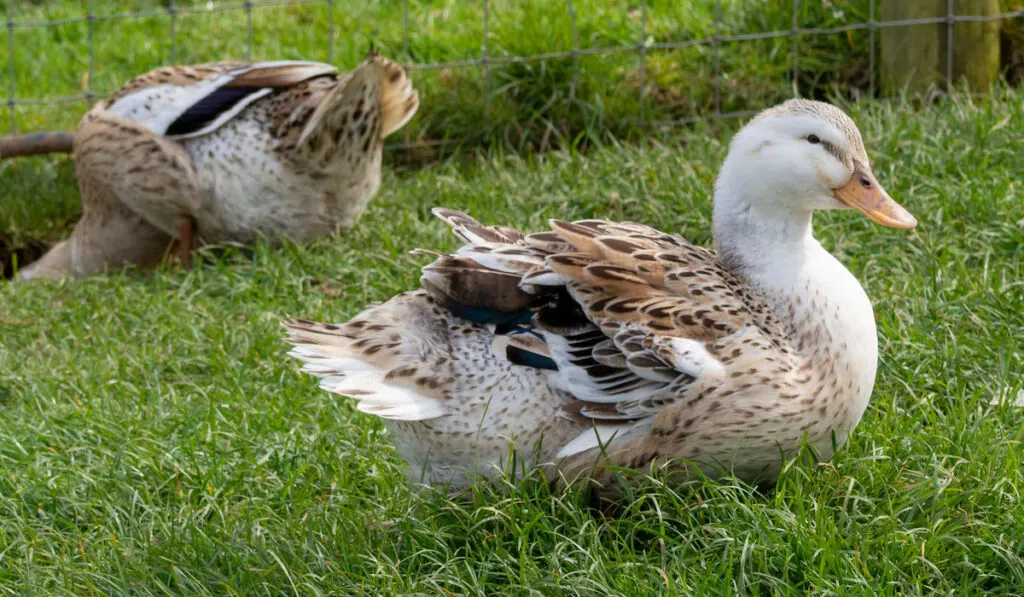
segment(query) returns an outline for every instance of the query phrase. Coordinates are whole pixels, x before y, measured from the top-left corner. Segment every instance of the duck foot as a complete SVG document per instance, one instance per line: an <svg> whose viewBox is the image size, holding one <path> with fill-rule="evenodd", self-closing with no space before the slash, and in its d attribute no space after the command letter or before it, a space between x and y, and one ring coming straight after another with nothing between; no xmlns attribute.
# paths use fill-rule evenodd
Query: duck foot
<svg viewBox="0 0 1024 597"><path fill-rule="evenodd" d="M191 266L191 256L194 232L194 223L192 219L187 219L178 224L177 229L177 238L173 248L172 252L186 268Z"/></svg>

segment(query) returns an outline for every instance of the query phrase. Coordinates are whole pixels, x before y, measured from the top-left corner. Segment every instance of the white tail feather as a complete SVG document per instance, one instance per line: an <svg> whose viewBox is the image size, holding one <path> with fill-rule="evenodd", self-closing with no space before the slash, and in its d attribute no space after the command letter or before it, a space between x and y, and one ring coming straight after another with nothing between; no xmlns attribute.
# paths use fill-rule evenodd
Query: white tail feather
<svg viewBox="0 0 1024 597"><path fill-rule="evenodd" d="M564 458L587 451L594 448L607 445L609 441L625 428L621 425L608 425L594 424L593 427L585 430L576 437L568 442L561 448L557 454L557 458Z"/></svg>
<svg viewBox="0 0 1024 597"><path fill-rule="evenodd" d="M388 371L402 363L393 360L379 366L367 360L381 356L380 351L365 352L368 346L380 346L363 343L360 347L340 326L293 321L285 324L291 333L289 340L295 345L288 354L303 362L302 370L321 378L320 387L326 391L351 397L356 401L358 410L384 418L409 421L435 418L446 414L443 403L438 399L420 392L399 382L388 382Z"/></svg>
<svg viewBox="0 0 1024 597"><path fill-rule="evenodd" d="M447 413L440 400L416 392L410 389L386 383L386 373L365 363L352 359L333 359L329 361L315 363L305 362L304 371L321 377L320 387L325 391L350 397L357 401L356 407L359 411L389 419L402 420L421 420L439 417ZM347 367L332 368L325 365L329 362L334 365L343 364Z"/></svg>

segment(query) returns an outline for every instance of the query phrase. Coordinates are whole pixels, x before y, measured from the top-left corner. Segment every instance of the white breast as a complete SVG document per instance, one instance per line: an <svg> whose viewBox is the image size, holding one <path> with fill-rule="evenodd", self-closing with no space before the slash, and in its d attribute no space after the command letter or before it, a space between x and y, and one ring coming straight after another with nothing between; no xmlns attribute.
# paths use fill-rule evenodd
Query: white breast
<svg viewBox="0 0 1024 597"><path fill-rule="evenodd" d="M775 299L777 314L782 321L792 325L795 337L805 333L803 352L809 358L827 346L843 376L855 381L854 395L838 397L849 404L849 417L842 425L849 430L856 426L866 408L873 389L877 367L878 353L877 334L872 305L859 281L834 257L815 240L811 239L799 266L783 266L759 276L756 283Z"/></svg>

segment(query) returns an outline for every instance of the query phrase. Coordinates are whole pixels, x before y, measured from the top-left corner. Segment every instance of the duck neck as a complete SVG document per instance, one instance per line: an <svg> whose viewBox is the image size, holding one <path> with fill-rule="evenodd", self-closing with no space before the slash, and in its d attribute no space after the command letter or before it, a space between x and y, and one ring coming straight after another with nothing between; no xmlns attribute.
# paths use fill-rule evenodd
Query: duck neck
<svg viewBox="0 0 1024 597"><path fill-rule="evenodd" d="M752 189L756 197L744 192L752 187L732 186L727 178L716 186L714 221L714 237L720 263L759 290L766 301L785 324L798 350L812 352L839 338L861 337L866 345L874 342L873 315L871 305L859 283L847 269L817 242L811 231L812 211L792 209L792 201L767 195L760 189Z"/></svg>
<svg viewBox="0 0 1024 597"><path fill-rule="evenodd" d="M811 231L811 213L780 208L785 204L758 193L755 202L742 193L742 187L718 184L716 188L714 223L715 242L721 264L741 277L758 290L786 328L790 345L809 362L827 361L826 376L814 383L840 383L853 402L848 413L854 423L859 419L872 388L877 360L877 343L872 306L863 289L851 273L815 240Z"/></svg>
<svg viewBox="0 0 1024 597"><path fill-rule="evenodd" d="M756 201L747 199L750 191L757 193L759 189L741 188L720 181L716 186L713 225L714 241L721 262L731 270L755 282L766 282L759 273L777 277L779 270L800 271L812 254L822 250L812 234L812 210L795 210L772 198L758 197Z"/></svg>

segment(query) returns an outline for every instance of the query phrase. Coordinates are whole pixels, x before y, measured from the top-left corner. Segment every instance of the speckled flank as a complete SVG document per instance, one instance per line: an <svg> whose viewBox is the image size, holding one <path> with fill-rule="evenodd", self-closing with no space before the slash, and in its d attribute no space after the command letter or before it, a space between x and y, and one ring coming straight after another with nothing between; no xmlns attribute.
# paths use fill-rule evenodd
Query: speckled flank
<svg viewBox="0 0 1024 597"><path fill-rule="evenodd" d="M382 372L377 378L370 375L360 388L350 387L346 393L361 401L382 386L412 390L417 400L439 402L439 415L420 420L387 419L400 455L407 461L410 480L465 485L475 473L491 476L502 470L511 443L522 447L528 466L536 462L536 444L559 446L579 431L577 426L558 414L560 407L572 398L551 386L548 372L516 366L497 356L491 348L495 333L487 326L463 321L443 309L424 290L402 294L382 305L367 310L343 324L319 324L295 319L289 323L295 343L306 350L312 366L330 374L324 383L366 375L367 368ZM339 370L337 358L361 359L366 365L361 372ZM318 352L320 346L329 347L326 352Z"/></svg>
<svg viewBox="0 0 1024 597"><path fill-rule="evenodd" d="M201 204L195 214L200 238L207 243L230 241L250 242L258 236L287 237L300 241L332 233L336 229L353 225L379 187L382 146L378 128L369 128L360 136L358 127L371 118L369 109L359 122L338 119L339 128L331 128L326 121L309 142L309 146L297 146L297 137L320 101L328 101L343 88L332 80L316 80L289 91L272 95L258 101L241 116L226 124L217 134L187 140L183 143L197 166L203 191ZM343 115L351 113L355 106L341 105L336 109ZM357 105L373 106L377 103L371 97L357 101ZM283 120L280 112L291 111L292 116Z"/></svg>
<svg viewBox="0 0 1024 597"><path fill-rule="evenodd" d="M185 151L175 143L150 134L137 122L109 118L98 105L83 118L76 133L75 152L76 173L83 200L83 214L70 238L56 246L39 260L20 272L22 279L88 275L104 268L132 264L147 267L157 264L172 242L173 229L168 226L156 226L153 222L173 222L185 217L182 203L167 201L168 196L195 198L198 194L196 174ZM150 221L139 212L161 213L160 217ZM125 156L131 156L131 164L124 162Z"/></svg>

